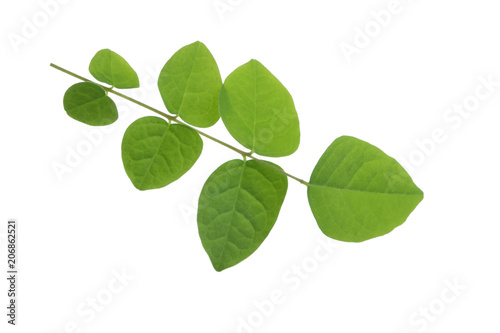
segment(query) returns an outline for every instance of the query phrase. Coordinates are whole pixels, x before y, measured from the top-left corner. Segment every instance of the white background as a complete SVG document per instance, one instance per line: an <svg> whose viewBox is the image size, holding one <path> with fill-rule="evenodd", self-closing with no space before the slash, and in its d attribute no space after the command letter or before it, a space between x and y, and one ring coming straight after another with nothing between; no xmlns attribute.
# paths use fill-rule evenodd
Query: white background
<svg viewBox="0 0 500 333"><path fill-rule="evenodd" d="M314 1L221 0L232 8L220 16L211 0L182 1L70 0L53 10L52 17L45 21L42 6L37 0L1 2L0 19L2 29L0 139L1 232L5 233L5 220L14 217L19 220L19 318L15 329L6 324L6 280L0 282L1 332L239 332L385 332L499 332L500 288L499 253L499 162L500 86L464 119L446 120L447 110L473 97L482 77L500 81L499 9L496 1L401 0L399 13L348 62L341 49L342 42L352 44L358 31L374 20L370 13L388 8L390 0ZM221 163L239 156L207 139L199 162L181 179L161 190L142 192L135 190L123 170L120 155L121 137L131 121L150 113L117 100L123 116L78 164L59 179L52 166L65 162L69 150L85 143L88 127L66 116L62 106L63 93L76 80L49 67L51 61L89 78L88 63L97 50L109 48L123 55L138 73L144 88L126 93L156 107L164 108L155 85L159 69L178 48L198 40L205 42L217 60L223 77L251 58L258 59L277 76L293 95L301 122L301 146L293 156L273 160L289 172L306 180L326 147L340 135L352 135L376 145L402 162L413 157L413 165L405 164L417 185L425 191L425 199L403 225L388 235L360 244L335 243L337 248L318 263L313 256L321 241L326 242L308 207L305 186L291 180L287 196L275 228L257 252L237 266L220 273L215 272L198 239L195 214L197 198L204 181ZM109 300L108 285L123 268L133 279ZM80 315L77 309L87 309L88 299L98 296L109 302L93 317ZM236 145L220 123L206 132ZM290 269L305 264L310 273L298 279ZM283 293L281 305L267 306L271 293ZM434 130L445 132L445 141L428 144ZM41 26L34 32L22 31L29 21ZM5 267L5 239L1 238L1 267ZM420 151L416 142L427 142L427 155ZM14 35L25 40L16 47L10 40ZM466 287L452 293L449 283ZM418 313L430 307L428 320ZM255 302L267 304L264 311L257 309Z"/></svg>

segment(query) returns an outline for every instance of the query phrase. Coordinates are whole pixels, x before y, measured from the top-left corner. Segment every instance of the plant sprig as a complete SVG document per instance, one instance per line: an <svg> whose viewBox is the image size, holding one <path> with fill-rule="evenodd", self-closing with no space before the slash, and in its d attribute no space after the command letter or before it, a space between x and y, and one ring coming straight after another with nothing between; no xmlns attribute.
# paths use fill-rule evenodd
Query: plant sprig
<svg viewBox="0 0 500 333"><path fill-rule="evenodd" d="M216 271L221 271L239 263L255 252L269 234L276 222L288 188L288 178L294 179L307 187L308 200L315 219L325 235L341 241L360 242L387 234L405 221L423 198L423 194L400 164L373 145L353 137L343 136L334 141L319 160L308 182L287 173L280 166L254 156L282 157L293 154L299 146L300 138L299 119L290 93L276 77L257 60L252 60L236 69L222 82L217 64L207 47L202 42L195 42L180 49L167 61L160 74L157 86L169 114L134 99L116 90L140 87L136 73L124 58L109 49L98 51L91 61L89 71L95 79L110 86L97 83L56 65L51 66L82 81L70 87L63 98L64 108L69 116L88 125L97 126L109 125L118 119L117 108L109 94L113 94L147 109L162 117L151 116L143 117L133 122L126 131L122 143L122 159L125 170L133 185L140 190L150 190L164 187L181 177L195 164L203 149L203 136L239 154L241 158L224 163L212 173L204 185L199 198L197 219L200 239ZM236 141L249 151L235 147L202 131L197 127L210 127L220 119Z"/></svg>

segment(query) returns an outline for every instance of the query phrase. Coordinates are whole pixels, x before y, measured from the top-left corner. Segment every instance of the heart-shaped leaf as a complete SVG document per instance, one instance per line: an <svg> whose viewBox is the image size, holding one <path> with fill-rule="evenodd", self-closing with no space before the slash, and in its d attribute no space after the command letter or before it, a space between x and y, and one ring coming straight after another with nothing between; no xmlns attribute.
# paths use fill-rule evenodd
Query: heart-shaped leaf
<svg viewBox="0 0 500 333"><path fill-rule="evenodd" d="M187 172L196 162L202 151L203 142L198 133L185 125L173 125L158 117L149 116L138 119L129 126L124 135L122 143L122 159L126 173L136 188L140 190L145 190L161 188L175 181Z"/></svg>
<svg viewBox="0 0 500 333"><path fill-rule="evenodd" d="M286 194L288 183L285 175L267 166L255 161L232 160L222 165L211 174L204 186L200 196L198 210L198 228L202 244L210 259L215 270L220 271L235 265L248 257L258 248L268 235L275 223ZM279 170L279 166L269 163Z"/></svg>
<svg viewBox="0 0 500 333"><path fill-rule="evenodd" d="M89 70L93 77L99 81L109 84L117 88L125 89L126 88L135 88L139 87L139 82L138 75L123 57L108 49L104 49L97 52L91 61L89 68Z"/></svg>
<svg viewBox="0 0 500 333"><path fill-rule="evenodd" d="M278 157L290 155L296 151L299 145L300 137L299 121L292 97L288 91L274 75L257 60L252 60L233 71L226 79L219 95L219 109L221 117L230 134L241 144L252 151L264 156Z"/></svg>
<svg viewBox="0 0 500 333"><path fill-rule="evenodd" d="M387 155L375 146L353 137L344 136L335 140L323 154L312 173L308 190L308 197L310 206L320 228L327 236L338 240L350 242L360 242L389 233L396 227L402 224L423 198L423 193L414 183L409 175L397 161Z"/></svg>
<svg viewBox="0 0 500 333"><path fill-rule="evenodd" d="M89 82L80 82L70 87L65 94L63 100L64 109L71 118L92 126L103 126L111 124L118 119L118 112L115 104L112 99L107 96L105 90L99 85Z"/></svg>
<svg viewBox="0 0 500 333"><path fill-rule="evenodd" d="M160 93L165 105L170 112L178 115L186 122L194 126L203 127L209 127L215 124L219 120L218 101L218 96L222 85L222 81L218 67L216 62L209 50L204 44L198 41L182 48L173 55L165 65L160 74L158 81L158 86Z"/></svg>

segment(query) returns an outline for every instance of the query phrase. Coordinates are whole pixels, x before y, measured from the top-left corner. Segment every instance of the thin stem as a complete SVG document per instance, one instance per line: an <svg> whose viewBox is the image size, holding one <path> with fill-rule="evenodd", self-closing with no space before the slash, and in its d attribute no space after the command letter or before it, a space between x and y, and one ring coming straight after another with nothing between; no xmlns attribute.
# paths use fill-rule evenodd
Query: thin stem
<svg viewBox="0 0 500 333"><path fill-rule="evenodd" d="M293 179L306 186L307 186L311 185L307 182L303 180L288 173L283 170L272 165L251 155L248 156L257 162L258 162L270 168L287 176L288 177Z"/></svg>
<svg viewBox="0 0 500 333"><path fill-rule="evenodd" d="M252 159L262 164L295 180L304 185L309 186L309 183L301 179L289 174L282 170L268 163L253 156L253 152L245 152L212 136L193 127L176 118L179 116L172 116L141 102L112 89L115 87L107 87L76 74L61 67L51 63L50 66L58 70L85 82L90 82L99 85L106 91L114 94L151 111L169 120L188 127L194 130L200 135L220 144L240 154L246 160L247 157Z"/></svg>

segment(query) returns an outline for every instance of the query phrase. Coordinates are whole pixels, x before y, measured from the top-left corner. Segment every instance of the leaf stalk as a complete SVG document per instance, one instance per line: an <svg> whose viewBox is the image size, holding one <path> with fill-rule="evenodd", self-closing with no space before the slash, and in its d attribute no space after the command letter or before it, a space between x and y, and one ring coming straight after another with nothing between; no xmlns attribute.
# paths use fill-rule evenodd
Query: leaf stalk
<svg viewBox="0 0 500 333"><path fill-rule="evenodd" d="M245 161L248 157L288 177L297 181L305 186L309 186L309 183L265 162L253 156L253 152L246 152L233 146L214 137L178 119L178 116L173 116L159 110L121 93L112 89L115 87L107 87L101 84L88 79L52 63L51 62L50 66L62 72L85 82L90 82L98 85L104 89L108 93L112 93L122 98L151 111L169 120L169 122L174 122L188 127L194 130L200 135L205 137L241 155Z"/></svg>

